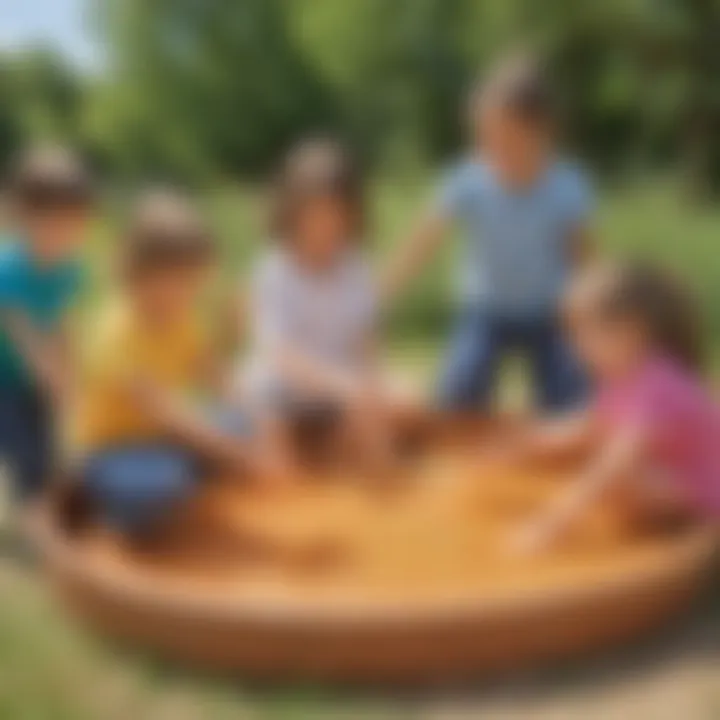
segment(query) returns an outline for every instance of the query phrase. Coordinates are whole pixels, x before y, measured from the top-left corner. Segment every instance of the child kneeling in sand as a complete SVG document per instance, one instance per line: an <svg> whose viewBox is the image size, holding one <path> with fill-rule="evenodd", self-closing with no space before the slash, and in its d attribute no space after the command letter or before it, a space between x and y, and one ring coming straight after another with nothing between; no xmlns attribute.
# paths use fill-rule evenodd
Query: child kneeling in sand
<svg viewBox="0 0 720 720"><path fill-rule="evenodd" d="M595 384L596 396L588 409L571 418L539 427L528 440L528 450L548 456L586 446L598 448L578 478L537 518L527 525L516 539L523 549L537 550L550 544L581 519L586 508L610 491L615 492L637 522L644 523L683 517L696 517L712 520L720 517L720 409L704 387L700 373L701 352L697 319L683 289L659 270L644 266L594 268L577 279L568 293L567 308L571 341Z"/></svg>
<svg viewBox="0 0 720 720"><path fill-rule="evenodd" d="M156 192L141 202L124 242L117 297L99 317L90 337L92 342L80 386L77 429L82 458L81 476L89 497L108 526L131 538L144 538L153 533L191 495L206 471L245 472L251 459L245 443L229 430L219 430L216 423L204 418L195 401L211 384L212 352L199 316L199 300L215 254L212 240L191 206L178 195Z"/></svg>
<svg viewBox="0 0 720 720"><path fill-rule="evenodd" d="M347 152L333 141L307 141L295 149L286 160L276 191L272 235L273 247L261 261L255 275L250 307L252 334L251 359L242 369L242 383L245 399L259 421L267 455L274 457L290 476L297 468L289 432L295 424L319 421L338 430L338 442L346 442L355 449L355 456L377 469L389 459L391 448L389 426L391 403L380 378L375 343L377 321L374 283L362 252L364 210L362 181Z"/></svg>

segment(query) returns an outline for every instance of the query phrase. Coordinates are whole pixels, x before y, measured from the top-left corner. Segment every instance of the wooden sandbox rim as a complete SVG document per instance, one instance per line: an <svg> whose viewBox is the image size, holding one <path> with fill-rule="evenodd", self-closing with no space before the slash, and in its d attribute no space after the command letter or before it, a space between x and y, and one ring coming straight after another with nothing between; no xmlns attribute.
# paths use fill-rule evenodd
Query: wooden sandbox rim
<svg viewBox="0 0 720 720"><path fill-rule="evenodd" d="M173 592L166 587L125 573L120 577L97 562L90 562L65 535L56 518L48 515L39 538L55 588L71 610L94 629L182 664L265 680L304 680L349 683L410 684L466 680L543 664L620 643L655 629L687 609L709 576L716 548L716 535L705 528L692 529L667 545L667 552L640 569L631 568L609 578L577 588L546 589L532 594L446 599L413 603L385 602L321 602L289 598L284 601Z"/></svg>
<svg viewBox="0 0 720 720"><path fill-rule="evenodd" d="M407 601L338 600L260 598L226 598L216 593L179 593L177 589L157 585L145 577L136 577L129 581L95 560L90 560L65 536L55 517L48 513L43 520L39 536L41 552L53 577L80 584L90 592L111 595L121 601L153 611L184 616L251 619L258 622L309 623L367 623L380 622L424 623L446 617L456 620L459 616L526 615L543 608L574 605L599 595L633 594L634 589L671 581L691 580L707 571L719 545L717 533L706 527L692 528L667 545L667 552L640 568L629 567L607 579L572 588L541 588L530 594L516 594L422 599L409 605Z"/></svg>

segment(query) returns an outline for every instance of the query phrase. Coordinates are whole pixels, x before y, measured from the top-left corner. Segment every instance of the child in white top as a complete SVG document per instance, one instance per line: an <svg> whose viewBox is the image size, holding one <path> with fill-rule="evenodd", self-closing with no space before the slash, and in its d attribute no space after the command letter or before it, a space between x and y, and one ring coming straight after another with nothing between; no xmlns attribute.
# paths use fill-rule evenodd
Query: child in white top
<svg viewBox="0 0 720 720"><path fill-rule="evenodd" d="M367 345L375 330L375 312L374 289L369 269L361 256L353 252L343 253L325 268L304 267L287 248L279 248L269 253L259 264L254 282L251 305L254 346L248 375L251 399L264 400L283 397L309 401L322 395L342 393L358 382L368 363Z"/></svg>
<svg viewBox="0 0 720 720"><path fill-rule="evenodd" d="M363 207L361 182L344 149L325 140L302 143L288 157L277 190L272 230L276 246L262 259L256 272L250 303L252 346L249 364L243 373L245 398L259 420L263 439L269 443L268 454L280 459L286 471L294 464L287 431L291 423L319 414L337 419L336 427L355 448L359 457L380 463L389 455L385 397L380 389L374 347L376 325L375 294L370 271L358 247L362 234Z"/></svg>

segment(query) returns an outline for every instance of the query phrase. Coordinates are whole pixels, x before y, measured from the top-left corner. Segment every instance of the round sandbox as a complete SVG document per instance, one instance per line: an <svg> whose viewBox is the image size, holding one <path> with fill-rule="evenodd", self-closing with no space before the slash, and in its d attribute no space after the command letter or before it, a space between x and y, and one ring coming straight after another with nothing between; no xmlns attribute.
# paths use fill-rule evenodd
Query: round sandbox
<svg viewBox="0 0 720 720"><path fill-rule="evenodd" d="M181 662L255 678L357 682L398 682L457 681L559 659L626 640L656 628L688 607L708 574L716 540L709 531L691 527L640 533L628 527L613 506L598 507L563 546L539 557L517 557L502 550L507 533L557 489L572 469L502 469L481 462L465 442L443 442L409 462L398 483L384 489L343 473L299 482L297 487L271 495L227 482L214 482L152 552L129 552L92 527L70 529L61 511L50 512L41 536L50 575L67 605L96 629Z"/></svg>

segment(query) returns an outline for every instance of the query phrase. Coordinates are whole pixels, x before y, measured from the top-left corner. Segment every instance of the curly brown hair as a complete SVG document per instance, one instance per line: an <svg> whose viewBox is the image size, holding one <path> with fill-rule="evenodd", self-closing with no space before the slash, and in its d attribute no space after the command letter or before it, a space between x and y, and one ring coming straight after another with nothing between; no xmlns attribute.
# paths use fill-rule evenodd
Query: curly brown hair
<svg viewBox="0 0 720 720"><path fill-rule="evenodd" d="M696 300L688 288L671 273L660 267L644 262L633 262L626 264L594 271L596 276L594 304L598 312L608 319L629 319L640 324L655 349L693 371L701 371L704 363L704 345L701 319Z"/></svg>
<svg viewBox="0 0 720 720"><path fill-rule="evenodd" d="M293 237L298 216L307 203L319 197L330 197L343 204L348 212L351 239L360 240L364 234L366 218L363 177L358 164L347 148L337 141L328 139L313 139L303 141L293 148L285 159L274 187L270 217L270 232L273 239L285 241Z"/></svg>

